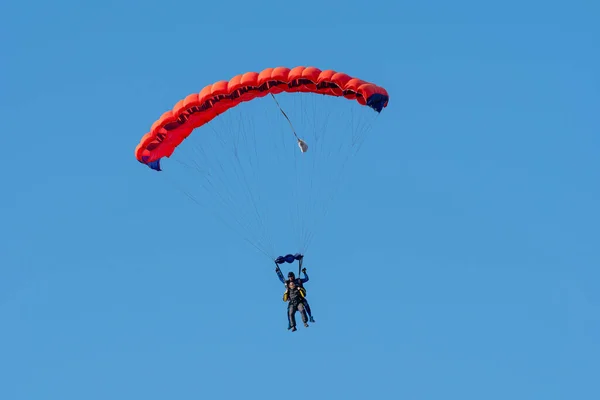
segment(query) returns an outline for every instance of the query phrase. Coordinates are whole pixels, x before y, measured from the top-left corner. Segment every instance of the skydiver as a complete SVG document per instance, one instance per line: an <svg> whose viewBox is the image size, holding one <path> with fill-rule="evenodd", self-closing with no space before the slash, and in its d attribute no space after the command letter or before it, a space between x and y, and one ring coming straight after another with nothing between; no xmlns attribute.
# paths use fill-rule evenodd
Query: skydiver
<svg viewBox="0 0 600 400"><path fill-rule="evenodd" d="M308 282L309 278L306 272L306 268L302 268L302 273L304 273L305 278L295 278L294 272L290 271L288 274L288 282L293 281L298 286L304 290L303 303L307 313L309 317L310 322L314 323L315 322L312 316L311 310L307 300L306 299L306 290L304 287L304 283Z"/></svg>
<svg viewBox="0 0 600 400"><path fill-rule="evenodd" d="M305 296L306 294L306 290L303 284L309 281L309 278L306 272L306 268L302 268L302 272L305 276L305 278L296 278L294 273L291 270L288 274L288 280L285 280L279 266L276 266L276 272L280 280L285 286L287 291L288 283L292 281L296 283L294 284L304 290L303 305L308 315L310 322L314 323L315 321L312 315L310 306ZM288 320L289 324L287 329L291 329L292 325L290 320ZM289 310L290 305L287 310Z"/></svg>
<svg viewBox="0 0 600 400"><path fill-rule="evenodd" d="M297 286L294 280L290 280L286 287L286 291L283 296L283 301L289 302L288 309L288 319L290 322L290 328L292 332L296 331L296 320L295 315L297 311L301 311L301 317L305 327L309 327L308 323L308 319L304 305L305 291L303 287Z"/></svg>

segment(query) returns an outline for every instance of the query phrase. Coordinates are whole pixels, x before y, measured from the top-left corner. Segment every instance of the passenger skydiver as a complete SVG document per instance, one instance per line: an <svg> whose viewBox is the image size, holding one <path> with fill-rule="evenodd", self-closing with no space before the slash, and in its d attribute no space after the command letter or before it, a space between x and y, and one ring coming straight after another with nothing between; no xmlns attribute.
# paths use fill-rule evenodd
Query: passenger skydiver
<svg viewBox="0 0 600 400"><path fill-rule="evenodd" d="M288 309L288 318L290 325L289 329L293 332L297 330L296 327L296 320L295 315L297 311L301 311L301 317L305 327L309 327L308 320L304 304L305 291L303 287L297 286L294 280L287 281L288 282L286 291L283 296L283 301L289 302Z"/></svg>
<svg viewBox="0 0 600 400"><path fill-rule="evenodd" d="M306 272L306 268L302 268L302 273L304 273L305 278L296 278L294 273L291 270L288 274L288 278L289 279L285 280L283 274L280 269L278 264L275 270L280 280L285 286L287 291L290 282L294 282L295 286L303 289L304 293L302 300L303 307L307 313L309 318L310 322L314 323L315 321L312 315L310 306L306 298L306 290L304 287L304 283L308 282L309 278ZM289 311L292 306L291 302L288 306L288 329L292 329L292 322L289 318Z"/></svg>

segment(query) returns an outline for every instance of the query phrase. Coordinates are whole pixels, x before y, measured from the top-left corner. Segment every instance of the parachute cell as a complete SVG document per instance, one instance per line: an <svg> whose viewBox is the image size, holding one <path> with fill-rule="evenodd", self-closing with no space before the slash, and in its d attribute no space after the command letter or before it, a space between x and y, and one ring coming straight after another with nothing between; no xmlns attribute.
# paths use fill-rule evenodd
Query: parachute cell
<svg viewBox="0 0 600 400"><path fill-rule="evenodd" d="M259 73L249 72L235 76L228 81L219 81L205 87L198 93L191 94L176 104L173 109L163 114L152 126L150 132L144 135L135 150L135 155L138 161L147 165L151 168L160 171L160 158L170 157L177 146L197 128L207 123L219 115L243 102L271 94L302 92L341 97L351 100L356 100L359 104L370 107L378 113L388 105L389 97L385 89L376 85L334 70L321 70L317 68L300 66L290 69L285 67L267 68ZM306 151L301 144L301 151Z"/></svg>

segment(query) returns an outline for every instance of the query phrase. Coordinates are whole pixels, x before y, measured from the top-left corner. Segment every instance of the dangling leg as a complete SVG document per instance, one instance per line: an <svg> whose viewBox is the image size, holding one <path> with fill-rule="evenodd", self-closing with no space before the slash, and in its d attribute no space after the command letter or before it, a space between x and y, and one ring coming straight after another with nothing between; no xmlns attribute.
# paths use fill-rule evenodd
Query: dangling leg
<svg viewBox="0 0 600 400"><path fill-rule="evenodd" d="M312 315L310 307L307 300L305 298L304 300L304 307L308 315L310 322L314 323L315 322Z"/></svg>
<svg viewBox="0 0 600 400"><path fill-rule="evenodd" d="M291 330L292 332L296 331L296 325L295 314L297 310L297 306L290 304L290 305L288 308L288 316L291 326Z"/></svg>
<svg viewBox="0 0 600 400"><path fill-rule="evenodd" d="M292 327L292 325L290 315L290 310L292 306L291 304L288 304L287 314L288 322L288 328L286 329L290 330Z"/></svg>
<svg viewBox="0 0 600 400"><path fill-rule="evenodd" d="M307 327L309 326L307 322L308 322L308 319L304 305L304 303L300 303L299 305L298 303L298 311L302 312L301 313L301 317L305 327Z"/></svg>

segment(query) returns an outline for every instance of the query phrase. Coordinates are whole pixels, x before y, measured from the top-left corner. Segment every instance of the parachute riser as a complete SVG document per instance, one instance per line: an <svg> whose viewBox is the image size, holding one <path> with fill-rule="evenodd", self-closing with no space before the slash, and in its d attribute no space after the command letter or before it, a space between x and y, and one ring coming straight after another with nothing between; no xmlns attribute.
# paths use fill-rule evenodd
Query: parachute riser
<svg viewBox="0 0 600 400"><path fill-rule="evenodd" d="M274 262L276 265L276 270L280 272L281 272L279 265L285 263L285 262L289 263L293 263L293 261L298 261L299 268L297 277L299 278L302 271L302 268L304 255L303 255L299 253L294 254L296 255L289 254L285 256L281 256L274 260Z"/></svg>

